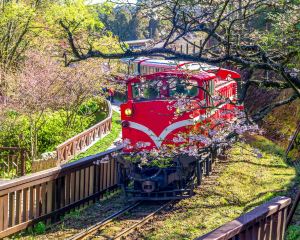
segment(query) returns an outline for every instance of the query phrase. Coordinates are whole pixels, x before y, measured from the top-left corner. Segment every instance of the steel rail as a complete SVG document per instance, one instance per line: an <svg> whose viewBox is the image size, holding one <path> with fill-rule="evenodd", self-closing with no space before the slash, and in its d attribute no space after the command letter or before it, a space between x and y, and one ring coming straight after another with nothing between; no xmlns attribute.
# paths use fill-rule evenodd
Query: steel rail
<svg viewBox="0 0 300 240"><path fill-rule="evenodd" d="M109 239L116 240L121 239L126 236L139 227L142 226L155 216L155 214L159 212L170 205L175 201L173 200L171 200L156 210L145 217L140 221L128 228L124 230L115 236Z"/></svg>
<svg viewBox="0 0 300 240"><path fill-rule="evenodd" d="M138 206L141 202L142 201L140 201L126 207L119 211L114 213L103 220L89 227L83 231L80 232L67 239L69 240L73 240L84 239L91 235L96 233L99 229L103 227L112 221L116 218L120 216L134 208Z"/></svg>

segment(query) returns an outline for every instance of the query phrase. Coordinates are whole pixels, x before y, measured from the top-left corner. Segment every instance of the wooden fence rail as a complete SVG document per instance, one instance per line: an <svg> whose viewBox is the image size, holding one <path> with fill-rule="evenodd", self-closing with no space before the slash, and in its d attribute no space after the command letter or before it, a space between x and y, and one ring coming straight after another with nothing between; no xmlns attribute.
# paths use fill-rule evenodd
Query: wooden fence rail
<svg viewBox="0 0 300 240"><path fill-rule="evenodd" d="M115 159L111 155L121 150L121 148L115 148L96 155L90 156L68 164L23 177L0 184L0 239L22 230L40 221L46 221L57 220L61 215L78 206L91 203L100 198L104 192L113 189L117 186L117 164ZM106 158L106 161L97 161Z"/></svg>
<svg viewBox="0 0 300 240"><path fill-rule="evenodd" d="M264 204L259 206L253 210L232 221L209 233L201 237L197 238L197 240L240 240L263 240L267 239L274 240L280 240L284 239L284 238L288 208L291 203L291 199L286 197L277 197Z"/></svg>
<svg viewBox="0 0 300 240"><path fill-rule="evenodd" d="M108 117L90 128L79 134L73 137L65 142L61 144L56 148L57 156L58 163L64 163L70 160L78 154L84 151L91 146L97 141L102 138L111 131L112 123L112 110L111 105L109 101L107 101L108 109Z"/></svg>

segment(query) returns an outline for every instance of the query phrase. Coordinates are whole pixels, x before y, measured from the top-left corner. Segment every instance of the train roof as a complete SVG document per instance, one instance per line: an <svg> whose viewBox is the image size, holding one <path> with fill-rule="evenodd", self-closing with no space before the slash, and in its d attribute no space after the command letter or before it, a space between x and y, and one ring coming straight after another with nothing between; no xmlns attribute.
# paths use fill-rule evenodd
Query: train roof
<svg viewBox="0 0 300 240"><path fill-rule="evenodd" d="M141 75L129 78L127 81L128 82L133 82L138 81L142 79L147 80L153 80L160 77L173 76L185 78L189 79L189 78L198 80L203 81L207 81L212 79L216 77L217 76L213 73L211 73L203 71L199 72L200 73L192 74L187 72L179 71L163 71L165 72L160 72L144 75L141 76Z"/></svg>
<svg viewBox="0 0 300 240"><path fill-rule="evenodd" d="M212 70L217 70L220 68L206 63L187 61L166 60L162 59L153 59L145 57L141 57L139 58L134 59L130 58L125 58L120 60L123 62L128 64L133 63L139 63L142 65L157 67L168 68L179 68L184 70L197 71L201 70L205 71Z"/></svg>

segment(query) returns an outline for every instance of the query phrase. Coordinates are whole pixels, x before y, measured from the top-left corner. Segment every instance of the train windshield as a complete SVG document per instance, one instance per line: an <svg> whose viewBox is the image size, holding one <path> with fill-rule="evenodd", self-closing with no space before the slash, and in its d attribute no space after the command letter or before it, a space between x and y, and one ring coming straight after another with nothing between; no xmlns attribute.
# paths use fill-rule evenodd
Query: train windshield
<svg viewBox="0 0 300 240"><path fill-rule="evenodd" d="M180 96L183 97L193 98L197 96L199 92L198 82L194 80L189 80L174 78L158 80L151 80L134 83L132 85L133 98L136 100L147 100L164 99L175 98Z"/></svg>

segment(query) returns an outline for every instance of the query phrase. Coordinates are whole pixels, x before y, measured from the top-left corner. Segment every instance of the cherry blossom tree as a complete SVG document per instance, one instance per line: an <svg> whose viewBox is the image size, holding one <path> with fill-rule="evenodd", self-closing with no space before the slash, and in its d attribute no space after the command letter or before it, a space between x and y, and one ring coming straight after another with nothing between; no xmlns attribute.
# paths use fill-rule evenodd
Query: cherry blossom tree
<svg viewBox="0 0 300 240"><path fill-rule="evenodd" d="M104 101L104 97L101 91L103 84L106 80L106 75L102 70L100 61L90 61L67 67L62 66L60 62L48 56L33 51L28 54L21 72L15 74L15 81L11 86L12 90L5 107L7 111L16 111L21 116L25 116L29 120L30 130L30 136L31 156L34 160L38 154L38 136L41 129L47 122L47 116L51 113L56 112L60 113L61 118L64 125L65 129L70 129L74 128L74 124L78 124L78 113L81 105L86 101L94 97Z"/></svg>

